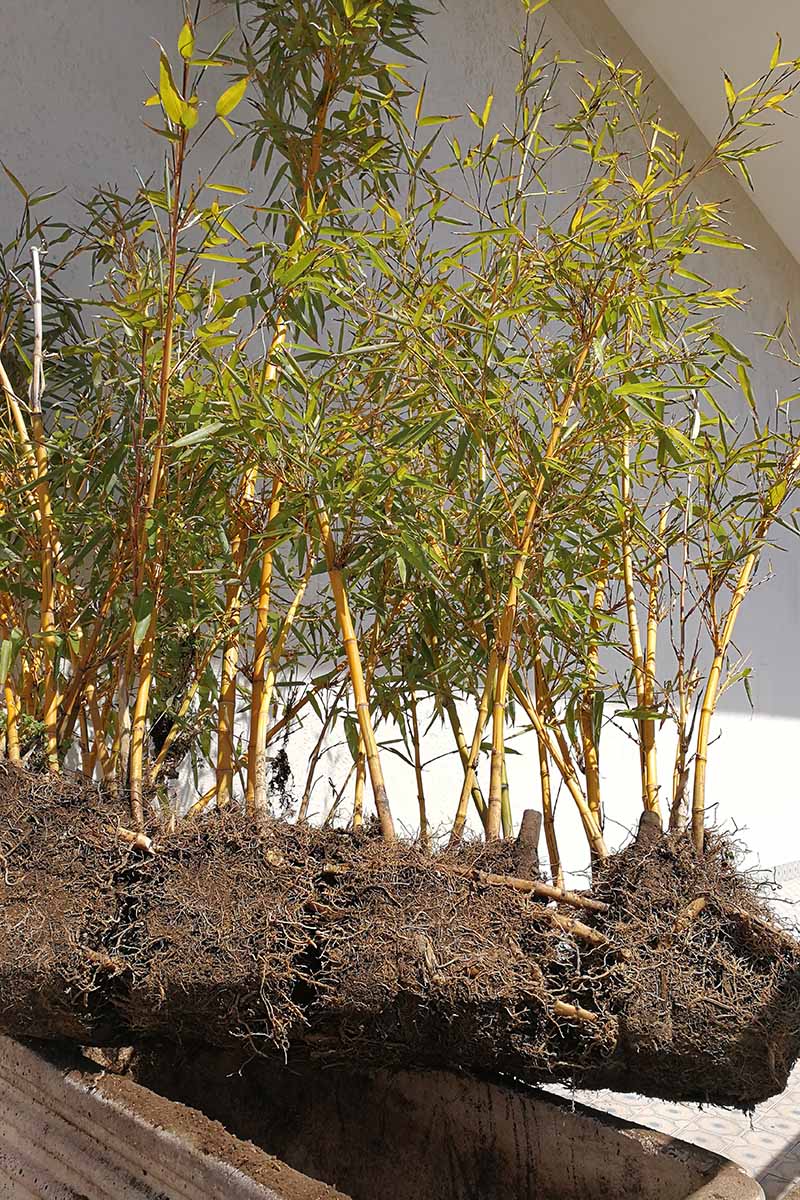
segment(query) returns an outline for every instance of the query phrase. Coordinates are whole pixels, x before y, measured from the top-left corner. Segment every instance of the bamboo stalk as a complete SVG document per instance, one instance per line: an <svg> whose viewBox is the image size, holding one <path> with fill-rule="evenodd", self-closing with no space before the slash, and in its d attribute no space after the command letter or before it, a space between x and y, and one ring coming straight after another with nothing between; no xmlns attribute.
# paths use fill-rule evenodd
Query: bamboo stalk
<svg viewBox="0 0 800 1200"><path fill-rule="evenodd" d="M600 624L605 601L607 579L605 561L601 566L602 575L595 588L590 619L586 686L580 703L579 718L588 804L601 830L603 826L599 762L599 749L594 724L594 703L599 672L599 640Z"/></svg>
<svg viewBox="0 0 800 1200"><path fill-rule="evenodd" d="M363 739L359 734L355 768L356 766L353 808L352 829L361 829L363 825L364 800L366 779L366 758Z"/></svg>
<svg viewBox="0 0 800 1200"><path fill-rule="evenodd" d="M644 665L644 708L651 713L655 704L655 684L658 628L659 624L659 595L664 563L663 544L669 510L669 505L665 505L660 513L657 533L656 558L648 592L647 620ZM655 719L650 716L643 718L642 730L647 788L647 808L661 816L658 781Z"/></svg>
<svg viewBox="0 0 800 1200"><path fill-rule="evenodd" d="M601 831L580 788L571 760L565 757L553 740L537 708L512 675L511 686L516 696L530 720L537 734L544 742L550 757L555 764L578 809L590 846L600 860L606 858L608 853Z"/></svg>
<svg viewBox="0 0 800 1200"><path fill-rule="evenodd" d="M49 468L41 403L44 382L43 363L42 300L40 254L38 247L31 247L34 283L33 306L34 340L30 389L30 409L33 446L36 465L36 486L40 533L41 586L40 597L40 630L44 654L44 706L43 717L47 762L50 772L58 773L59 768L57 723L59 700L56 673L57 644L55 614L55 568L53 550L53 528L52 507L48 478Z"/></svg>
<svg viewBox="0 0 800 1200"><path fill-rule="evenodd" d="M20 763L21 759L19 736L19 720L20 710L19 701L12 681L9 676L4 683L4 695L6 711L6 753L9 760L14 763Z"/></svg>
<svg viewBox="0 0 800 1200"><path fill-rule="evenodd" d="M495 686L492 716L492 754L486 830L487 841L499 837L501 819L502 765L504 749L504 731L506 704L509 681L512 642L518 605L518 596L531 550L534 532L549 465L553 462L576 397L582 372L605 308L604 303L576 360L571 381L566 394L557 412L541 463L526 514L507 597L490 658L489 672L495 673Z"/></svg>
<svg viewBox="0 0 800 1200"><path fill-rule="evenodd" d="M411 720L415 777L417 793L420 827L420 841L423 848L426 852L430 852L430 847L425 794L423 782L422 766L416 697L412 688L409 699L409 707Z"/></svg>
<svg viewBox="0 0 800 1200"><path fill-rule="evenodd" d="M645 682L644 659L636 600L629 518L631 505L630 462L630 438L626 435L623 441L623 467L620 484L623 512L621 535L623 578L629 640L635 687L637 708L645 710ZM640 717L637 721L640 761L640 773L643 808L649 808L650 791L648 776L648 765L646 760L643 722Z"/></svg>
<svg viewBox="0 0 800 1200"><path fill-rule="evenodd" d="M241 604L247 548L247 527L245 514L241 511L252 504L256 480L256 468L249 468L242 479L237 499L234 532L230 542L232 577L225 590L226 599L223 620L224 644L220 678L217 731L216 798L217 808L224 808L230 801L232 792L237 679L239 661Z"/></svg>
<svg viewBox="0 0 800 1200"><path fill-rule="evenodd" d="M463 835L470 797L474 791L475 775L483 734L488 720L490 700L494 690L496 664L493 652L490 656L490 668L487 674L479 706L478 715L465 769L464 778L449 843L451 847L459 844Z"/></svg>
<svg viewBox="0 0 800 1200"><path fill-rule="evenodd" d="M509 838L513 836L513 823L510 802L510 792L507 771L507 763L505 753L504 753L502 770L501 789L501 812L502 832L504 838Z"/></svg>
<svg viewBox="0 0 800 1200"><path fill-rule="evenodd" d="M448 717L462 766L466 774L469 762L469 753L456 705L451 693L448 691L443 697L443 706ZM474 805L482 824L485 818L486 807L480 785L473 769L472 775L471 794Z"/></svg>
<svg viewBox="0 0 800 1200"><path fill-rule="evenodd" d="M563 871L555 828L548 752L546 740L537 728L536 732L539 762L540 786L544 831L553 883L560 887L563 887ZM534 658L534 682L536 705L539 709L543 703L542 678L543 669L538 651Z"/></svg>
<svg viewBox="0 0 800 1200"><path fill-rule="evenodd" d="M262 555L254 640L254 659L247 769L246 808L250 816L267 809L265 756L266 752L266 737L271 696L266 694L266 675L270 657L269 634L269 618L273 569L273 543L271 539ZM268 528L277 517L281 502L281 482L275 477L272 486L272 491L267 520Z"/></svg>
<svg viewBox="0 0 800 1200"><path fill-rule="evenodd" d="M722 633L717 642L703 697L698 727L692 805L692 837L697 853L702 855L704 844L705 822L705 793L708 747L711 724L716 705L724 659L732 638L738 613L748 589L758 554L753 550L745 559L740 570Z"/></svg>
<svg viewBox="0 0 800 1200"><path fill-rule="evenodd" d="M154 665L157 616L155 606L142 643L140 659L140 674L131 727L130 754L130 805L132 822L136 830L141 831L144 827L143 788L143 770L145 743L147 730L146 723L150 690L152 684Z"/></svg>
<svg viewBox="0 0 800 1200"><path fill-rule="evenodd" d="M692 836L697 853L702 855L704 846L706 770L711 723L718 699L724 659L732 640L736 622L742 603L748 591L763 541L778 513L781 499L773 501L769 498L763 502L761 517L752 540L754 546L741 565L721 634L715 640L715 652L703 697L698 727L692 807ZM784 493L788 492L788 482L795 479L800 465L800 442L795 441L782 466L780 477L786 485Z"/></svg>
<svg viewBox="0 0 800 1200"><path fill-rule="evenodd" d="M361 658L350 612L341 568L337 561L335 544L328 515L324 507L320 505L318 509L318 521L342 639L349 670L361 735L363 739L375 804L384 840L390 842L395 840L395 832L367 697Z"/></svg>
<svg viewBox="0 0 800 1200"><path fill-rule="evenodd" d="M165 458L165 438L172 367L172 356L177 274L178 241L182 175L187 136L187 130L182 127L174 148L172 191L172 204L170 210L167 288L159 382L159 396L155 444L145 505L139 525L138 558L134 568L134 593L138 596L144 578L146 562L147 526L163 484L166 469ZM153 589L153 610L141 653L138 684L131 730L129 775L131 815L135 826L140 830L143 819L142 804L147 713L152 682L160 581L160 563L164 550L164 538L158 537L153 577L157 585ZM135 621L131 622L129 657L134 647ZM188 70L184 65L184 91Z"/></svg>

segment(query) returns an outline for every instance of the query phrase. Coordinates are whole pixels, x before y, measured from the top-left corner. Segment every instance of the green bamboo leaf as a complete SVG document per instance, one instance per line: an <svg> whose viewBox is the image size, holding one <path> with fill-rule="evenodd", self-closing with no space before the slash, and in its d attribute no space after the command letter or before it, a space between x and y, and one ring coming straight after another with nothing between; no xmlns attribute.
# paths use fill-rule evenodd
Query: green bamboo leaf
<svg viewBox="0 0 800 1200"><path fill-rule="evenodd" d="M13 641L9 638L0 641L0 687L3 687L6 681L13 661L14 651Z"/></svg>
<svg viewBox="0 0 800 1200"><path fill-rule="evenodd" d="M15 174L0 160L0 166L12 184L20 193L27 203L29 199L29 195Z"/></svg>
<svg viewBox="0 0 800 1200"><path fill-rule="evenodd" d="M215 421L191 431L172 443L172 448L179 449L196 445L208 440L223 427L224 422L219 421Z"/></svg>
<svg viewBox="0 0 800 1200"><path fill-rule="evenodd" d="M145 590L137 598L133 608L135 622L133 640L135 649L139 648L147 633L153 616L154 598L152 591Z"/></svg>

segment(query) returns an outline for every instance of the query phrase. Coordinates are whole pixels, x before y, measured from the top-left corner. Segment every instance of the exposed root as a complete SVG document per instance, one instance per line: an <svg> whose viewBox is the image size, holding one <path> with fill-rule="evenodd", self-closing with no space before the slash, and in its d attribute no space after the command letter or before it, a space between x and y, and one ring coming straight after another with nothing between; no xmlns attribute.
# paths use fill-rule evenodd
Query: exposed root
<svg viewBox="0 0 800 1200"><path fill-rule="evenodd" d="M800 1048L800 947L786 931L775 928L752 883L737 872L723 840L711 838L702 861L683 835L633 846L606 861L589 896L500 873L514 862L514 845L468 846L439 855L372 837L265 821L259 827L234 810L185 824L173 833L154 827L147 832L159 849L154 856L109 833L124 811L114 798L79 780L37 776L0 765L0 908L0 1027L17 1035L73 1038L85 1044L128 1044L144 1038L248 1047L257 1052L333 1064L357 1061L361 1067L452 1067L484 1073L504 1072L529 1081L558 1080L747 1107L782 1089Z"/></svg>

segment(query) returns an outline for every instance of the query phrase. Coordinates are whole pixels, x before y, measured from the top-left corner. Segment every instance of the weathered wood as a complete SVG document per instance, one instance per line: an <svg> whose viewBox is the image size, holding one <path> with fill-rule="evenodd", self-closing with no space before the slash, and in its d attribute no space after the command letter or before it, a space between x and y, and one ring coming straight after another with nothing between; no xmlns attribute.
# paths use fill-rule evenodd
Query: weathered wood
<svg viewBox="0 0 800 1200"><path fill-rule="evenodd" d="M542 822L542 814L535 809L526 809L523 813L516 843L515 858L517 874L520 878L534 880L539 878L540 866L538 851L538 845Z"/></svg>

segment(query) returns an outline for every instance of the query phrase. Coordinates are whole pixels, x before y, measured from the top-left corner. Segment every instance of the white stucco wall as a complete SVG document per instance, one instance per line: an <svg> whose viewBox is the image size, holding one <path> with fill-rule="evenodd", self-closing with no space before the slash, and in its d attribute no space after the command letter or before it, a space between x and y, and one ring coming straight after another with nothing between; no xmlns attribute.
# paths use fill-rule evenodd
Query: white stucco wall
<svg viewBox="0 0 800 1200"><path fill-rule="evenodd" d="M141 101L150 91L143 69L154 70L158 59L153 37L172 47L179 24L178 5L170 0L32 0L10 6L0 50L0 110L3 114L2 158L29 188L65 188L54 206L69 214L73 197L108 179L132 190L136 183L133 166L144 176L159 168L160 144L141 124ZM726 695L719 718L709 780L711 802L719 805L719 817L743 829L754 860L768 866L800 858L795 808L800 797L800 784L793 768L793 749L800 732L800 622L800 551L795 547L775 558L776 578L751 596L740 622L738 642L751 653L755 710L752 714L740 689ZM517 0L450 0L448 10L432 17L427 26L428 112L454 112L469 102L480 106L491 90L501 108L504 89L513 89L515 66L510 50L521 15ZM757 394L763 402L789 389L785 370L762 353L752 331L775 327L789 302L800 298L800 272L796 262L748 197L727 178L720 194L729 195L733 226L757 251L739 259L737 279L753 297L750 310L730 322L730 334L754 357ZM572 58L600 45L613 56L653 70L601 0L552 0L547 19L552 46ZM609 827L609 840L614 844L638 816L636 755L622 737L611 734L603 744L603 781L621 828ZM457 762L451 756L428 767L425 782L434 823L451 815L459 787ZM516 812L537 800L536 752L531 738L513 743L522 752L508 761L512 800ZM386 762L396 816L410 829L417 823L412 774L391 754ZM652 95L663 108L666 122L684 132L699 155L704 138L661 80L655 76ZM566 798L558 808L565 864L579 870L585 865L586 849ZM16 192L0 175L0 236L7 239L18 208ZM311 724L292 740L291 752L301 788L306 756L317 735ZM328 755L324 773L340 779L349 767L349 753L342 744ZM230 12L213 10L203 42L228 26ZM431 749L432 756L450 750L450 739L443 736ZM665 786L670 772L667 736L662 756ZM637 7L638 21L657 0L646 0Z"/></svg>

